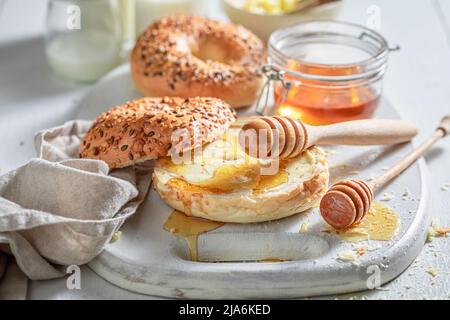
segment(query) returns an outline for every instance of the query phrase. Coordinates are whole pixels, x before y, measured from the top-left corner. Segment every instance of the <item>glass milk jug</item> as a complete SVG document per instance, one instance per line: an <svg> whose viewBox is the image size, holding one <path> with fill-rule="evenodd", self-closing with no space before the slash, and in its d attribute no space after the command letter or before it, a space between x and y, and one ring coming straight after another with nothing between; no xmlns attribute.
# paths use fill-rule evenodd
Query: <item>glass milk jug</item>
<svg viewBox="0 0 450 320"><path fill-rule="evenodd" d="M82 83L87 83L95 81L123 61L134 40L134 1L126 0L50 0L48 4L47 17L46 55L50 66L56 74L66 79Z"/></svg>

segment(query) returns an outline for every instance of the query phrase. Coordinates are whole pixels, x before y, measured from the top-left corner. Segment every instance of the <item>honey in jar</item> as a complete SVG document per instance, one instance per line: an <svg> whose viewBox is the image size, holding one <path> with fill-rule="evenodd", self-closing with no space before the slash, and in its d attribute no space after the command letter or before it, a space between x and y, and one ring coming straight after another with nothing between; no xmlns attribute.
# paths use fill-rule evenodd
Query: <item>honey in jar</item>
<svg viewBox="0 0 450 320"><path fill-rule="evenodd" d="M283 81L291 84L290 89L286 91L281 81L275 81L274 86L275 103L276 107L273 113L298 119L313 125L320 125L359 119L369 118L373 115L380 100L383 76L387 67L388 47L384 38L377 33L364 27L347 23L328 21L311 21L288 27L275 32L269 40L269 51L272 70L283 73Z"/></svg>

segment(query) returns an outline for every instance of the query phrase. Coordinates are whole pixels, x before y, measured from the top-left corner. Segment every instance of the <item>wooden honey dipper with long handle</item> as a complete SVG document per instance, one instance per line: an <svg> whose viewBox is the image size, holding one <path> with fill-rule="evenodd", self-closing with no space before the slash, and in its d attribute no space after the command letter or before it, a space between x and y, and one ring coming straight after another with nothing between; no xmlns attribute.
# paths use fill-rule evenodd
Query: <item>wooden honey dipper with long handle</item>
<svg viewBox="0 0 450 320"><path fill-rule="evenodd" d="M350 179L337 182L329 189L322 199L320 205L321 214L326 222L336 229L342 229L347 228L360 222L366 215L370 207L374 197L374 193L380 188L405 170L419 158L436 142L450 133L450 115L444 117L433 135L424 142L416 149L382 175L367 183L362 180L356 180Z"/></svg>
<svg viewBox="0 0 450 320"><path fill-rule="evenodd" d="M409 141L417 134L418 130L416 126L409 122L398 120L385 120L379 119L348 121L337 124L322 126L311 126L287 117L272 116L274 117L265 117L255 118L244 124L239 134L239 143L250 156L262 158L268 157L291 158L298 156L301 152L314 145L321 144L364 145L370 145L393 144Z"/></svg>

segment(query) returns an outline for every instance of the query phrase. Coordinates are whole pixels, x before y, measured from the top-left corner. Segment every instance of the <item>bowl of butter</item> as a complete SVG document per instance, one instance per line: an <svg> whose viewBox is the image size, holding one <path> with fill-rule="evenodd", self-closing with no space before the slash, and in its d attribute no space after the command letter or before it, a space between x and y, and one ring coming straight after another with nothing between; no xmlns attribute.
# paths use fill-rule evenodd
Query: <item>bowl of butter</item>
<svg viewBox="0 0 450 320"><path fill-rule="evenodd" d="M221 0L222 6L227 16L233 23L240 24L249 29L262 39L267 41L271 33L277 29L303 21L323 19L330 20L336 19L339 13L342 4L342 0Z"/></svg>

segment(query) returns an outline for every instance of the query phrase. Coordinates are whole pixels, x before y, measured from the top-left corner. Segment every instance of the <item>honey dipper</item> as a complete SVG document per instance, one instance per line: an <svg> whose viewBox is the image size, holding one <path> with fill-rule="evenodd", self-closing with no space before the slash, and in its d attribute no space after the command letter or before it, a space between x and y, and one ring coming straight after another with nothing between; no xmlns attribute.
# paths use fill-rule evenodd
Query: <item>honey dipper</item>
<svg viewBox="0 0 450 320"><path fill-rule="evenodd" d="M362 180L357 180L349 179L337 182L329 189L322 199L320 205L321 215L327 223L336 229L342 229L347 228L360 222L368 212L374 197L374 192L401 173L412 164L420 157L436 142L450 133L450 115L446 115L441 121L434 134L403 159L382 175L367 183Z"/></svg>
<svg viewBox="0 0 450 320"><path fill-rule="evenodd" d="M412 123L399 120L383 120L379 119L348 121L337 124L322 126L311 126L287 117L274 116L272 117L262 117L250 119L247 123L244 124L239 134L239 143L250 156L262 158L267 157L291 158L297 156L303 151L315 144L371 145L388 144L392 144L409 141L417 134L417 127Z"/></svg>

